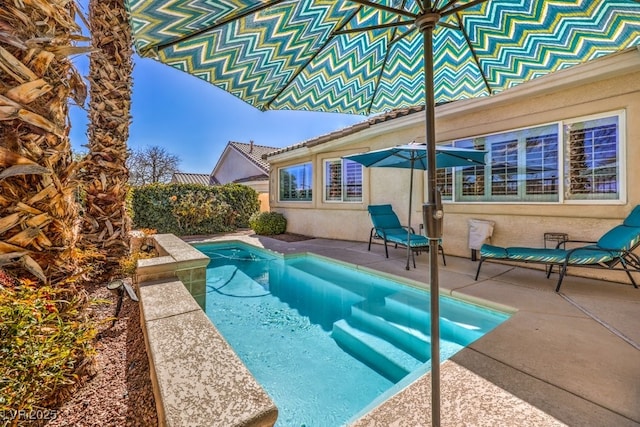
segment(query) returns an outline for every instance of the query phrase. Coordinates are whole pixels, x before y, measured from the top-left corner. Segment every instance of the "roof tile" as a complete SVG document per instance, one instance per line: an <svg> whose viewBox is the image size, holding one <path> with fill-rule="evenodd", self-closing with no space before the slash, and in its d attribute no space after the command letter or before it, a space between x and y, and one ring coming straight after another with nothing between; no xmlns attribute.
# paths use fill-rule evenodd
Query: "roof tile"
<svg viewBox="0 0 640 427"><path fill-rule="evenodd" d="M229 145L234 148L255 164L261 169L268 175L269 169L269 164L264 159L268 153L279 149L276 147L272 147L259 145L252 143L243 143L230 141Z"/></svg>
<svg viewBox="0 0 640 427"><path fill-rule="evenodd" d="M173 174L171 181L172 183L191 184L196 184L209 185L210 180L210 176L207 174L189 173L177 172Z"/></svg>
<svg viewBox="0 0 640 427"><path fill-rule="evenodd" d="M373 116L364 121L355 124L345 128L322 135L297 144L275 150L264 154L262 157L265 161L268 157L305 147L312 147L318 145L346 136L359 132L377 124L419 112L424 111L425 107L424 104L406 108L393 110L388 112Z"/></svg>

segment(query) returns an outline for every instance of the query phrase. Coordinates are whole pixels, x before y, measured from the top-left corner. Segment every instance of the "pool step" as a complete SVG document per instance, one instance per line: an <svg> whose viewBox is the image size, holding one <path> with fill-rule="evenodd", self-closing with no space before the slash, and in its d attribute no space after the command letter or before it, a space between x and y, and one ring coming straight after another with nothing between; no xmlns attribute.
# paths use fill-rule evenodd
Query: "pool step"
<svg viewBox="0 0 640 427"><path fill-rule="evenodd" d="M300 260L294 260L288 263L289 268L301 271L309 274L317 278L331 282L333 285L345 290L368 298L372 297L371 293L375 291L379 294L382 293L381 297L393 292L385 289L376 290L372 283L376 278L360 271L340 265L329 264L310 259L301 258Z"/></svg>
<svg viewBox="0 0 640 427"><path fill-rule="evenodd" d="M309 317L312 322L320 325L323 329L330 331L335 320L346 317L350 314L350 306L364 300L364 297L329 281L302 270L289 267L277 283L272 283L269 289L271 293L297 310L301 315ZM317 307L324 307L319 311Z"/></svg>
<svg viewBox="0 0 640 427"><path fill-rule="evenodd" d="M422 362L426 362L430 358L431 344L430 336L426 334L406 321L407 319L394 316L381 304L372 304L367 300L352 306L351 314L351 318L356 320L361 327L368 332L373 333L388 341L397 347L403 350Z"/></svg>
<svg viewBox="0 0 640 427"><path fill-rule="evenodd" d="M332 338L347 352L393 382L397 382L411 372L421 366L422 362L378 335L368 332L361 327L356 319L342 319L333 323Z"/></svg>
<svg viewBox="0 0 640 427"><path fill-rule="evenodd" d="M465 346L479 338L487 331L495 327L494 323L489 324L479 316L475 316L473 312L458 307L454 301L440 299L440 338ZM417 298L413 295L405 293L396 293L385 297L384 302L384 317L390 321L402 324L415 329L425 334L430 335L431 320L430 315L430 300L422 296Z"/></svg>

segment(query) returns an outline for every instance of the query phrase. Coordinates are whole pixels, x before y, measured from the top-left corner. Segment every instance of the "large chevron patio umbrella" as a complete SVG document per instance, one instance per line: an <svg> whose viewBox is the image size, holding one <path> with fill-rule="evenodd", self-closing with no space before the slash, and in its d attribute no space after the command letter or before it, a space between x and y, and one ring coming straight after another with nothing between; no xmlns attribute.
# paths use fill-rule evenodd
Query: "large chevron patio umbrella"
<svg viewBox="0 0 640 427"><path fill-rule="evenodd" d="M599 57L640 43L640 2L632 0L239 0L125 0L131 16L136 49L140 55L151 57L211 82L260 109L291 109L366 114L424 104L429 165L435 164L435 104L467 98L491 95L548 73ZM424 212L430 243L430 278L432 317L438 313L437 227L443 212L436 207L436 169L429 167L427 174L428 200ZM432 424L439 425L439 371L438 356L432 359ZM439 324L431 321L434 355L438 350Z"/></svg>

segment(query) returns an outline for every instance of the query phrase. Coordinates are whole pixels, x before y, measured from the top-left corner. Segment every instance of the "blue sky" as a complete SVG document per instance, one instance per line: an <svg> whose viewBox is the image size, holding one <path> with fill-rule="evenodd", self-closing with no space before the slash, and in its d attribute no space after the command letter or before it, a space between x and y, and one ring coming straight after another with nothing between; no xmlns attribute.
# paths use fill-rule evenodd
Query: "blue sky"
<svg viewBox="0 0 640 427"><path fill-rule="evenodd" d="M255 144L277 147L288 146L366 120L365 116L295 111L272 111L262 112L224 91L204 81L156 61L135 55L134 63L130 136L128 144L133 150L151 146L159 146L182 159L179 167L182 172L210 173L228 141L248 142L252 139ZM70 116L72 126L70 135L73 151L86 151L87 137L87 111L71 105ZM88 76L88 57L81 56L73 59L82 76ZM81 6L88 16L87 0L80 0Z"/></svg>

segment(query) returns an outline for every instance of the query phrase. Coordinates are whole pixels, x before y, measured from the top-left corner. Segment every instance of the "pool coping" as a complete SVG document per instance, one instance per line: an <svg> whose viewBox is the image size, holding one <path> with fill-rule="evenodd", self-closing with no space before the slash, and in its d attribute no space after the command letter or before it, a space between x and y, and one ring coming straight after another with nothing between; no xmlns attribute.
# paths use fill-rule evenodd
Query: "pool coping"
<svg viewBox="0 0 640 427"><path fill-rule="evenodd" d="M177 427L191 425L204 426L213 423L234 427L269 427L275 424L279 412L274 403L205 314L199 301L192 294L194 287L189 288L178 277L191 267L200 268L205 261L204 268L210 259L182 240L172 235L162 235L156 242L162 259L139 260L139 268L143 274L136 275L139 296L141 324L150 365L150 373L156 404L159 426Z"/></svg>

